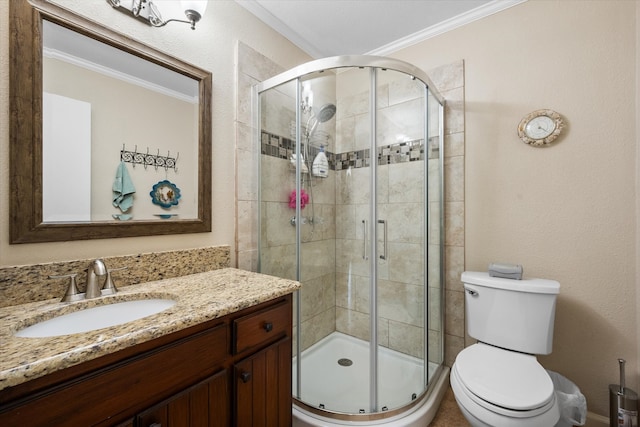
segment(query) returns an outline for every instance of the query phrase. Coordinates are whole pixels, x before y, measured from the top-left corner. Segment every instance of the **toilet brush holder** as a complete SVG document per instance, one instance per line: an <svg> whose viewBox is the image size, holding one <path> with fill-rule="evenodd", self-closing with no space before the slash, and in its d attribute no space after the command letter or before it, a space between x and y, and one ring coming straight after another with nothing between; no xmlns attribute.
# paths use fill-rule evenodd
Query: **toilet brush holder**
<svg viewBox="0 0 640 427"><path fill-rule="evenodd" d="M625 386L625 359L618 359L620 370L620 384L613 384L609 385L610 415L610 427L638 427L638 396L636 392L630 389Z"/></svg>

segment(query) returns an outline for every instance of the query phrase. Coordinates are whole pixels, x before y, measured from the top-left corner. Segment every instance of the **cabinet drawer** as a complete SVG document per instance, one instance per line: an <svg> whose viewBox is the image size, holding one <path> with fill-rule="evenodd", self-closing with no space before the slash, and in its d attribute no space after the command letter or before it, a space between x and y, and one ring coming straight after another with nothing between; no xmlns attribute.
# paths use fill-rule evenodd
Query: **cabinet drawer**
<svg viewBox="0 0 640 427"><path fill-rule="evenodd" d="M291 315L290 307L286 301L281 301L275 305L245 316L238 318L233 321L233 353L237 354L253 347L266 344L287 334L291 321L290 319Z"/></svg>

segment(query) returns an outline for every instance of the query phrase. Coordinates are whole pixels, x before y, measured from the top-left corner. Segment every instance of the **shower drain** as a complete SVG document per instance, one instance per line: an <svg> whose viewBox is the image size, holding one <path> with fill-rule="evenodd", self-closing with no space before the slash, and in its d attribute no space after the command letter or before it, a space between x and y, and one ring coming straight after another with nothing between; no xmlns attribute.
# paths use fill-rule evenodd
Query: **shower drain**
<svg viewBox="0 0 640 427"><path fill-rule="evenodd" d="M352 365L353 364L352 360L351 360L347 358L341 358L338 360L338 364L341 366L343 366L347 367Z"/></svg>

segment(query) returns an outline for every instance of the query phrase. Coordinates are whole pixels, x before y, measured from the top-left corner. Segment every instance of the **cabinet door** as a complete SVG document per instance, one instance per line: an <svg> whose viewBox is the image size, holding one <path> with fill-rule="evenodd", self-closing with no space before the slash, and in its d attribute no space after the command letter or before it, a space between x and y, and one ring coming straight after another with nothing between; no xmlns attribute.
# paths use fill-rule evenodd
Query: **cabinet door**
<svg viewBox="0 0 640 427"><path fill-rule="evenodd" d="M144 412L137 416L136 427L226 427L230 426L227 369L177 394Z"/></svg>
<svg viewBox="0 0 640 427"><path fill-rule="evenodd" d="M291 425L292 404L291 397L291 338L286 338L241 361L234 366L235 399L234 412L237 427L287 427Z"/></svg>

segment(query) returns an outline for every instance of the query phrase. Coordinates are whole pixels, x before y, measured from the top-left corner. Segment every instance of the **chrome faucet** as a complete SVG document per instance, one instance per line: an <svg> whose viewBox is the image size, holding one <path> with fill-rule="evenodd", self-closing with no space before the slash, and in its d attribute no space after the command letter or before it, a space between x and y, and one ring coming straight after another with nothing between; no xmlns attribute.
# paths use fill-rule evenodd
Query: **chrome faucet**
<svg viewBox="0 0 640 427"><path fill-rule="evenodd" d="M100 284L98 281L98 276L105 276L107 273L107 269L102 259L97 259L91 262L87 270L87 277L85 294L85 298L88 299L95 298L101 296L101 290L104 284L103 280Z"/></svg>

